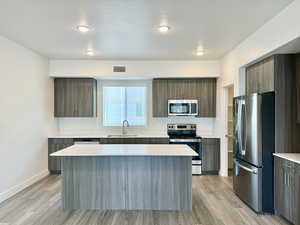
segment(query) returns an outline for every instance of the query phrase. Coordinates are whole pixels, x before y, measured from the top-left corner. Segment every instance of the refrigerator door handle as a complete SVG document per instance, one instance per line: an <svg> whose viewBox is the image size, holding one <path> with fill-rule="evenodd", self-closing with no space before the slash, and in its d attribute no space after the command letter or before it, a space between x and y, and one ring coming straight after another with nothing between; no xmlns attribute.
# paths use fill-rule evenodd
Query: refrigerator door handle
<svg viewBox="0 0 300 225"><path fill-rule="evenodd" d="M257 174L257 169L252 169L242 165L240 163L239 164L237 160L234 160L234 161L237 166L238 167L239 167L245 170L246 171L251 172L249 173Z"/></svg>

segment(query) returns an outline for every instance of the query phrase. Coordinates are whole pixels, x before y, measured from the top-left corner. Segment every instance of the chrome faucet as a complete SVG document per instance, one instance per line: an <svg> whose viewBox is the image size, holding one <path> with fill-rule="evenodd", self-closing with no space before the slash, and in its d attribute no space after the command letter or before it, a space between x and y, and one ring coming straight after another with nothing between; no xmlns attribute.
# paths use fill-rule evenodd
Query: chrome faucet
<svg viewBox="0 0 300 225"><path fill-rule="evenodd" d="M122 130L122 135L126 135L127 133L125 127L125 123L127 128L128 126L129 128L129 122L126 120L123 121Z"/></svg>

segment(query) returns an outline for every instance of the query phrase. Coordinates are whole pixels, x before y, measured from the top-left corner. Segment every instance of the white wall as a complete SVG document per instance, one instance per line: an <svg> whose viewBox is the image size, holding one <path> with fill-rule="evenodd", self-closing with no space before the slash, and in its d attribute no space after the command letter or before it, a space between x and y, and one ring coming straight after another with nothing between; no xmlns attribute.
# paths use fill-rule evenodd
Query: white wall
<svg viewBox="0 0 300 225"><path fill-rule="evenodd" d="M112 61L90 60L50 60L50 76L80 76L91 76L100 78L107 77L112 78L116 77L131 78L142 78L165 77L216 77L220 75L220 66L219 61ZM126 73L113 73L111 68L115 65L119 65L126 66Z"/></svg>
<svg viewBox="0 0 300 225"><path fill-rule="evenodd" d="M47 174L47 136L54 127L53 112L53 82L49 77L48 60L19 45L0 36L0 108L0 149L1 153L0 162L0 202L14 194Z"/></svg>
<svg viewBox="0 0 300 225"><path fill-rule="evenodd" d="M142 135L161 135L166 136L166 128L168 123L196 123L198 126L198 134L206 136L215 136L215 118L155 118L152 117L152 86L150 78L157 77L218 77L220 73L220 66L219 61L111 61L89 60L50 60L50 76L76 77L77 76L81 77L90 76L98 78L100 80L106 78L112 79L115 78L133 78L146 79L143 81L127 81L133 83L139 82L148 86L148 123L147 127L129 128L129 132ZM98 118L64 118L58 119L59 129L58 135L96 135L119 134L121 128L108 128L102 126L101 109L102 92L101 89L101 84L109 81L98 81ZM112 65L122 65L126 66L126 73L112 73ZM126 81L114 81L121 83Z"/></svg>
<svg viewBox="0 0 300 225"><path fill-rule="evenodd" d="M226 97L226 92L225 87L231 84L235 84L235 97L244 93L244 74L245 72L243 66L250 63L255 60L264 56L300 36L300 28L299 24L300 18L300 0L296 0L288 6L276 16L232 50L221 60L220 96L220 98L225 99ZM226 116L225 105L226 101L220 101L221 104L218 113L220 119L216 123L216 127L220 130L216 133L223 134L226 132ZM222 135L222 149L221 160L223 164L221 164L221 170L223 175L227 175L227 150L225 146L227 146L225 137Z"/></svg>

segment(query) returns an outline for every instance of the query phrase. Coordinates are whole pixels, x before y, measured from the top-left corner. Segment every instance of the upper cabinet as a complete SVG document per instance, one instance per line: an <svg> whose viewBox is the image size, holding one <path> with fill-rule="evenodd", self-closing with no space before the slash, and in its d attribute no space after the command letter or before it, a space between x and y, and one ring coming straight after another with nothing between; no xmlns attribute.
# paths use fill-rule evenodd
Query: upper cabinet
<svg viewBox="0 0 300 225"><path fill-rule="evenodd" d="M54 105L54 117L92 117L96 116L96 97L97 83L95 79L89 78L55 78L54 83L55 104Z"/></svg>
<svg viewBox="0 0 300 225"><path fill-rule="evenodd" d="M272 57L262 61L246 68L246 94L248 95L254 93L262 93L267 92L274 91L274 57Z"/></svg>
<svg viewBox="0 0 300 225"><path fill-rule="evenodd" d="M167 117L168 113L167 102L168 104L168 80L162 79L154 79L152 83L152 109L153 117Z"/></svg>
<svg viewBox="0 0 300 225"><path fill-rule="evenodd" d="M198 117L216 117L216 78L207 78L183 79L180 78L176 79L154 79L152 85L152 93L153 117L168 117L168 99L197 99L199 108L198 111L199 112Z"/></svg>

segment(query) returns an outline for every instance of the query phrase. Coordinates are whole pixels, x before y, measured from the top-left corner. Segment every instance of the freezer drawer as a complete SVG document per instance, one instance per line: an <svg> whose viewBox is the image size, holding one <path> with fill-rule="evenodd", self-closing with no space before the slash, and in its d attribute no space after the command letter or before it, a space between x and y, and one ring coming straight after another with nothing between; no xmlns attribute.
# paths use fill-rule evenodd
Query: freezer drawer
<svg viewBox="0 0 300 225"><path fill-rule="evenodd" d="M234 159L233 170L233 184L234 190L237 196L254 210L257 212L262 212L262 168L258 168L251 165L245 162L241 161L237 159Z"/></svg>

